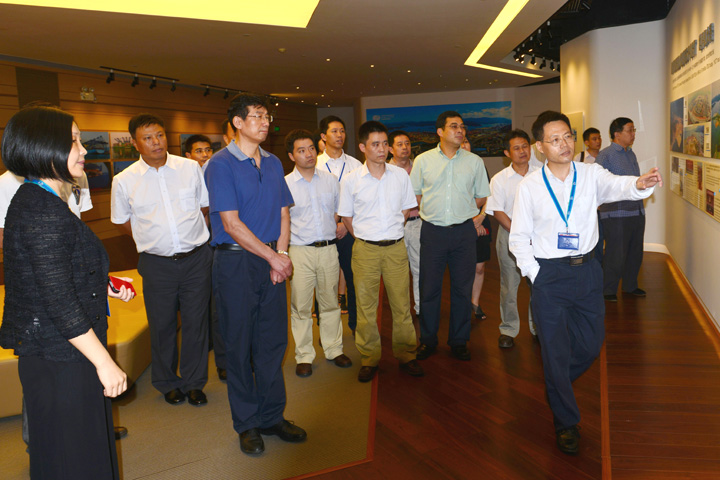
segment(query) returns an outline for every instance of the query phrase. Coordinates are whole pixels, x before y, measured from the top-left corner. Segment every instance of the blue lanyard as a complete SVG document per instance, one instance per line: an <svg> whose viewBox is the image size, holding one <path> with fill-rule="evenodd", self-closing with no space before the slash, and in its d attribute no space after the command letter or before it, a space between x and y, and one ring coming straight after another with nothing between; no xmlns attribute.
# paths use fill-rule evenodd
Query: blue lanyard
<svg viewBox="0 0 720 480"><path fill-rule="evenodd" d="M35 184L47 191L58 197L60 197L58 193L57 193L50 187L44 182L42 180L32 179L26 179L25 178L24 183L30 183Z"/></svg>
<svg viewBox="0 0 720 480"><path fill-rule="evenodd" d="M542 168L542 175L546 186L555 205L557 210L560 215L566 226L566 230L569 229L568 222L571 212L574 200L575 191L576 191L577 176L577 172L573 161L573 171L574 171L572 187L566 216L563 212L557 199L550 185L545 172L545 167Z"/></svg>
<svg viewBox="0 0 720 480"><path fill-rule="evenodd" d="M345 166L345 162L343 162L343 164L340 175L338 181L340 182L342 178ZM332 172L327 162L325 163L326 167L331 174Z"/></svg>

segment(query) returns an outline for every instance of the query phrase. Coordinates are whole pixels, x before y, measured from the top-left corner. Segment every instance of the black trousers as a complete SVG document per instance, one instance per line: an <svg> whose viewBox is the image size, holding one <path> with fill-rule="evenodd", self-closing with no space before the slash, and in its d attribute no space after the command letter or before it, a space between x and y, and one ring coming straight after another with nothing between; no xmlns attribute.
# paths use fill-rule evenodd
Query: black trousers
<svg viewBox="0 0 720 480"><path fill-rule="evenodd" d="M604 295L617 294L619 283L622 278L622 291L631 292L638 288L638 276L643 257L643 248L645 224L645 215L637 215L632 217L612 218L601 219L601 222L605 239L605 254L603 260L603 275L604 279L603 290Z"/></svg>
<svg viewBox="0 0 720 480"><path fill-rule="evenodd" d="M451 285L451 304L448 342L449 346L462 346L469 340L471 327L471 294L477 256L476 249L477 233L471 221L452 227L437 226L423 220L421 229L420 250L420 293L421 299L420 342L434 348L438 343L437 334L439 327L443 278L446 267L449 269Z"/></svg>
<svg viewBox="0 0 720 480"><path fill-rule="evenodd" d="M103 395L103 387L98 378L96 368L90 362L56 362L37 357L19 357L18 368L29 419L29 437L30 469L33 480L102 480L119 478L111 405L110 400Z"/></svg>
<svg viewBox="0 0 720 480"><path fill-rule="evenodd" d="M265 260L247 251L230 251L216 249L214 254L213 273L213 286L218 314L220 330L226 344L228 397L235 431L241 433L249 429L269 427L281 421L286 402L282 363L287 345L288 324L286 283L272 284L270 277L270 266Z"/></svg>
<svg viewBox="0 0 720 480"><path fill-rule="evenodd" d="M581 265L573 266L539 258L540 269L532 287L531 307L540 343L548 401L554 417L555 429L560 430L578 424L580 420L579 410L571 383L589 368L599 354L604 338L604 325L605 305L602 293L602 270L596 259Z"/></svg>
<svg viewBox="0 0 720 480"><path fill-rule="evenodd" d="M357 319L356 296L353 278L352 265L352 250L354 243L354 237L349 233L337 242L338 256L341 270L342 270L346 281L347 289L348 323L348 327L354 332L357 324Z"/></svg>
<svg viewBox="0 0 720 480"><path fill-rule="evenodd" d="M151 337L152 363L152 385L163 394L177 388L184 392L191 390L204 388L208 378L208 310L211 291L212 249L207 245L189 257L177 260L141 253L139 257L138 271L143 278L143 294ZM177 314L180 310L182 334L180 357L177 348Z"/></svg>

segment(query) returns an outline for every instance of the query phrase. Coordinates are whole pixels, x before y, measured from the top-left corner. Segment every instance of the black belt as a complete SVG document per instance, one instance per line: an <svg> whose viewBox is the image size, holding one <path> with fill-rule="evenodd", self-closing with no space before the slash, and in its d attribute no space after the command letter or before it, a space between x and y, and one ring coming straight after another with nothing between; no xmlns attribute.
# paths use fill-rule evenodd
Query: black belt
<svg viewBox="0 0 720 480"><path fill-rule="evenodd" d="M584 255L570 256L566 257L543 259L539 259L550 261L554 263L559 263L568 265L573 266L578 266L590 262L594 257L594 250Z"/></svg>
<svg viewBox="0 0 720 480"><path fill-rule="evenodd" d="M434 226L436 227L443 228L452 228L464 225L470 223L472 223L472 218L460 223L449 225L444 226L440 225L435 225L434 223L423 220L424 222L429 223Z"/></svg>
<svg viewBox="0 0 720 480"><path fill-rule="evenodd" d="M214 247L220 250L235 251L245 251L246 249L237 244L223 243L218 245ZM270 247L275 251L277 246L277 241L273 241L264 244Z"/></svg>
<svg viewBox="0 0 720 480"><path fill-rule="evenodd" d="M398 243L403 240L403 237L400 238L396 240L388 240L374 241L359 239L360 240L364 242L369 244L383 247L388 246L394 245Z"/></svg>
<svg viewBox="0 0 720 480"><path fill-rule="evenodd" d="M408 222L416 220L420 218L420 216L414 216L412 217L408 217L407 220Z"/></svg>
<svg viewBox="0 0 720 480"><path fill-rule="evenodd" d="M331 239L333 240L330 240L316 241L303 246L322 247L332 245L337 243L337 239Z"/></svg>
<svg viewBox="0 0 720 480"><path fill-rule="evenodd" d="M187 252L179 253L169 256L165 256L142 252L148 255L175 260L180 260L188 257L199 251L201 249L208 243L202 244Z"/></svg>

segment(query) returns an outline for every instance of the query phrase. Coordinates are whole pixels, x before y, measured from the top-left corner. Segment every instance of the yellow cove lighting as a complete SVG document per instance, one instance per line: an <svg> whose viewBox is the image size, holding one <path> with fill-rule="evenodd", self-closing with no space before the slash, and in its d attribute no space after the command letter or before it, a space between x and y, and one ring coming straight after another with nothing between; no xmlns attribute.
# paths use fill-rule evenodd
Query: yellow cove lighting
<svg viewBox="0 0 720 480"><path fill-rule="evenodd" d="M481 64L477 63L519 13L530 0L509 0L476 47L465 62L465 65L477 68L481 68L506 73L534 78L538 78L543 77L540 75L524 72Z"/></svg>
<svg viewBox="0 0 720 480"><path fill-rule="evenodd" d="M288 27L305 28L318 5L319 0L209 0L201 2L186 0L65 0L61 2L54 0L36 0L14 1L0 1L0 4L6 4L73 9L118 13L195 19Z"/></svg>

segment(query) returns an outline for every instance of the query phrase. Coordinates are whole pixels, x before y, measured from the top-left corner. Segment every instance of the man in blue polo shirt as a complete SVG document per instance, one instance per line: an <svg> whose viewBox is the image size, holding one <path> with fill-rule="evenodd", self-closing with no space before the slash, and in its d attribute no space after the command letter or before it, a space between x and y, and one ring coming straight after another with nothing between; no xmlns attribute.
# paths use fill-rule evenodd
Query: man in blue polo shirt
<svg viewBox="0 0 720 480"><path fill-rule="evenodd" d="M228 110L228 118L236 130L235 140L214 156L205 173L210 199L210 214L215 252L213 267L213 286L219 315L220 329L226 344L228 393L234 427L240 435L241 450L248 454L260 454L265 450L261 434L278 436L283 440L296 443L305 440L306 432L283 418L286 401L282 362L287 345L287 302L285 280L292 275L292 263L287 253L290 234L289 206L293 200L284 178L282 164L278 158L260 148L260 144L266 139L272 119L264 97L241 92L232 100Z"/></svg>

